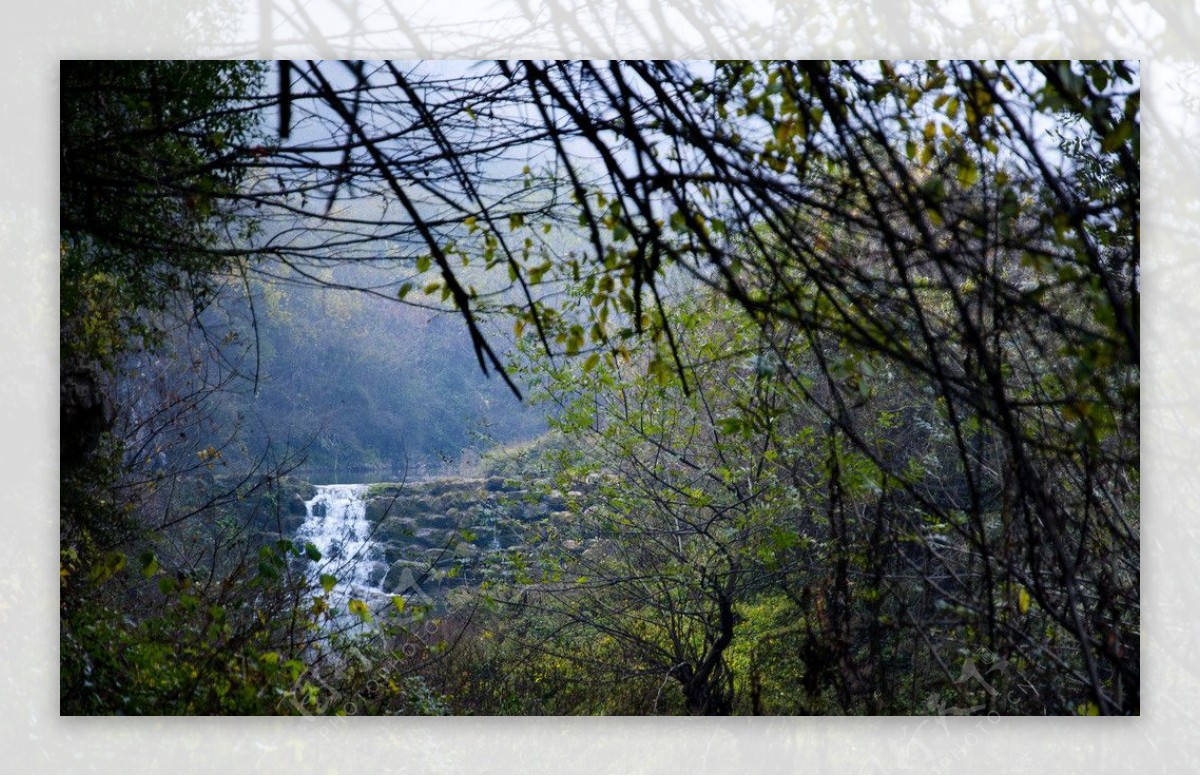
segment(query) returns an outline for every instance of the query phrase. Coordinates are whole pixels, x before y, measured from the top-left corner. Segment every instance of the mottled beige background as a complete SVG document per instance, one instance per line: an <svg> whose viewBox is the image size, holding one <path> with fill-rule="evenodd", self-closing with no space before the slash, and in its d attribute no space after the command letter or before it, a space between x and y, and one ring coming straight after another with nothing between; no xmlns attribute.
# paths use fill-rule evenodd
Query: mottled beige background
<svg viewBox="0 0 1200 776"><path fill-rule="evenodd" d="M1015 3L798 0L513 0L490 2L471 0L52 0L40 6L6 4L0 22L3 96L0 107L0 427L0 770L11 772L797 772L1143 772L1200 770L1200 605L1200 557L1195 466L1200 465L1200 383L1197 234L1200 211L1200 68L1189 58L1200 40L1195 2L1031 1ZM1131 57L1144 60L1144 367L1143 716L1136 719L561 719L79 719L58 717L57 548L57 72L60 58L333 56L427 58L660 56L669 58L867 56Z"/></svg>

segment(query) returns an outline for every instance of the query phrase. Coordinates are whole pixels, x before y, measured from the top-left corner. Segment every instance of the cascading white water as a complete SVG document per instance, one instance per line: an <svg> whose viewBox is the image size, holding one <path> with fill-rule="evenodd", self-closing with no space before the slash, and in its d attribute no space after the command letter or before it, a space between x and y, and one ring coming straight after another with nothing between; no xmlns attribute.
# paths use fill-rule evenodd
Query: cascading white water
<svg viewBox="0 0 1200 776"><path fill-rule="evenodd" d="M306 519L296 532L296 540L302 544L310 542L321 552L321 560L310 563L310 575L316 581L323 573L337 578L337 584L331 592L330 601L335 610L343 609L350 598L367 601L384 595L381 585L386 568L382 552L371 537L372 527L366 516L365 496L369 486L360 484L320 485L313 500L305 502Z"/></svg>

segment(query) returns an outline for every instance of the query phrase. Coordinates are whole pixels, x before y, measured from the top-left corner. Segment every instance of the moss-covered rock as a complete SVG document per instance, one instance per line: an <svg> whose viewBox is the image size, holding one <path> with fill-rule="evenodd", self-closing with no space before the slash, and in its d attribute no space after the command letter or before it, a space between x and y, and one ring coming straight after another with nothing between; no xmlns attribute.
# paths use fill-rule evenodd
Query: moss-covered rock
<svg viewBox="0 0 1200 776"><path fill-rule="evenodd" d="M425 491L432 496L440 496L454 490L462 489L463 485L462 481L457 479L442 479L435 480L425 484Z"/></svg>
<svg viewBox="0 0 1200 776"><path fill-rule="evenodd" d="M415 592L413 589L414 585L419 585L419 581L426 571L427 567L419 562L408 560L399 560L391 564L383 576L381 587L385 592L392 594L402 594L408 592Z"/></svg>
<svg viewBox="0 0 1200 776"><path fill-rule="evenodd" d="M433 528L445 531L456 529L459 525L458 513L456 511L454 515L443 513L432 513L418 517L418 524L424 528Z"/></svg>
<svg viewBox="0 0 1200 776"><path fill-rule="evenodd" d="M403 518L389 517L380 522L375 532L376 541L393 542L406 542L414 536L418 527L417 522L414 518Z"/></svg>
<svg viewBox="0 0 1200 776"><path fill-rule="evenodd" d="M535 504L525 499L507 499L499 503L499 510L504 517L517 521L521 521L529 519L538 512L537 511Z"/></svg>
<svg viewBox="0 0 1200 776"><path fill-rule="evenodd" d="M370 499L365 502L365 516L368 521L372 523L376 523L382 521L390 511L389 506L390 499Z"/></svg>
<svg viewBox="0 0 1200 776"><path fill-rule="evenodd" d="M378 547L386 562L390 564L406 559L405 547L399 543L395 542L380 542Z"/></svg>
<svg viewBox="0 0 1200 776"><path fill-rule="evenodd" d="M386 517L403 517L414 516L436 508L436 504L429 497L412 493L411 492L388 494L368 498L366 502L366 516L368 520L377 521Z"/></svg>
<svg viewBox="0 0 1200 776"><path fill-rule="evenodd" d="M407 483L399 482L391 482L389 483L375 483L368 485L366 496L369 498L390 498L411 493L413 490L414 486Z"/></svg>

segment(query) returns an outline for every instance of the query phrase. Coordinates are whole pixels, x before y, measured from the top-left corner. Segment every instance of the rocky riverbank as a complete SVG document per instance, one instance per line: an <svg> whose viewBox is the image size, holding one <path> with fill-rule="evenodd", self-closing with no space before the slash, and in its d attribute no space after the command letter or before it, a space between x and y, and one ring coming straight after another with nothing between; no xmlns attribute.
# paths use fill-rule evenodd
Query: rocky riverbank
<svg viewBox="0 0 1200 776"><path fill-rule="evenodd" d="M446 477L411 483L383 483L369 486L366 498L367 520L373 527L373 539L382 554L387 570L380 586L389 593L402 593L419 579L423 591L436 598L430 586L443 592L468 582L490 577L502 579L512 576L503 559L541 542L556 527L587 506L590 489L586 486L563 492L546 480L523 481L515 478L488 477L468 478Z"/></svg>

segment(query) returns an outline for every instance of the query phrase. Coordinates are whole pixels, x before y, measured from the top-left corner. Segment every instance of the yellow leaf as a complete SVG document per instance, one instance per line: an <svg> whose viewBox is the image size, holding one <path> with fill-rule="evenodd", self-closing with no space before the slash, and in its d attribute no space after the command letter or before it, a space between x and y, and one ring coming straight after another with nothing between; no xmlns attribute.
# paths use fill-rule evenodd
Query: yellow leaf
<svg viewBox="0 0 1200 776"><path fill-rule="evenodd" d="M372 618L369 608L365 602L357 599L350 599L348 603L348 608L351 613L356 615L361 619L369 623Z"/></svg>
<svg viewBox="0 0 1200 776"><path fill-rule="evenodd" d="M1031 601L1030 595L1024 587L1020 587L1018 594L1018 606L1019 612L1023 615L1027 613L1029 609Z"/></svg>

